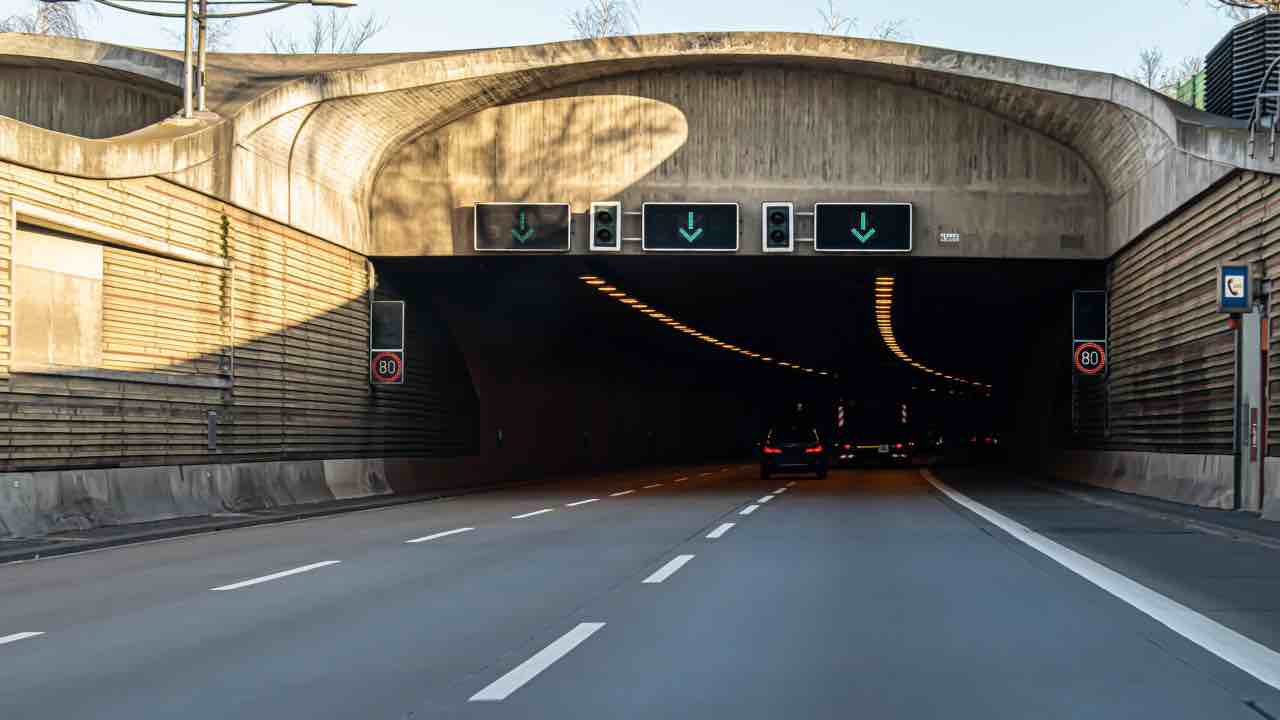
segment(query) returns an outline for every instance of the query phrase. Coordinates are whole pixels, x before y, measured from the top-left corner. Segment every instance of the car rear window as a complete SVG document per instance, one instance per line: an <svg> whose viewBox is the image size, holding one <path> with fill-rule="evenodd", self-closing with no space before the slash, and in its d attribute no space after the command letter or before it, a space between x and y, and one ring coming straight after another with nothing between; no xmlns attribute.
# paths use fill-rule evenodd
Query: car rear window
<svg viewBox="0 0 1280 720"><path fill-rule="evenodd" d="M783 443L815 442L819 439L816 430L812 428L798 427L788 427L786 428L777 428L770 432L770 437L774 442Z"/></svg>

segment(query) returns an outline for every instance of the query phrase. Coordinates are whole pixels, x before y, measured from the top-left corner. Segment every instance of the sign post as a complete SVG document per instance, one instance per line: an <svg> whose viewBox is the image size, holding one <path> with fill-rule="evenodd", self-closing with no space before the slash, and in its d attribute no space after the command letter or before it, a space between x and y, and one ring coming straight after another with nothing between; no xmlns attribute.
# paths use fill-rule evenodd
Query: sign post
<svg viewBox="0 0 1280 720"><path fill-rule="evenodd" d="M1073 324L1072 363L1077 374L1085 376L1099 376L1105 373L1107 362L1107 296L1105 291L1082 291L1078 290L1073 292Z"/></svg>
<svg viewBox="0 0 1280 720"><path fill-rule="evenodd" d="M1260 430L1259 408L1265 405L1264 364L1262 360L1263 315L1254 308L1254 291L1250 265L1246 262L1231 262L1218 264L1216 282L1217 311L1228 315L1228 324L1232 331L1234 350L1233 421L1234 481L1233 506L1237 509L1261 509L1261 482L1253 482L1262 474L1262 464L1259 460L1257 446Z"/></svg>

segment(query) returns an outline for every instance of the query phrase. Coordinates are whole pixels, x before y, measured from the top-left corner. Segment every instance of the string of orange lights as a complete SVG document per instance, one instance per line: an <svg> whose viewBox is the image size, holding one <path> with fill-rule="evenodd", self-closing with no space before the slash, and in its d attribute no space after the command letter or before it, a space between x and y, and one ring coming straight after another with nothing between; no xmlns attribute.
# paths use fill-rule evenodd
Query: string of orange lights
<svg viewBox="0 0 1280 720"><path fill-rule="evenodd" d="M724 341L700 331L665 314L629 295L614 284L597 276L585 275L579 277L583 282L609 297L638 312L675 330L707 343L715 347L739 354L744 357L799 372L832 378L839 377L835 373L810 367L769 356Z"/></svg>
<svg viewBox="0 0 1280 720"><path fill-rule="evenodd" d="M895 278L891 276L877 276L875 280L875 305L876 321L882 340L889 351L906 364L924 373L948 381L967 385L990 392L993 386L978 381L949 375L929 367L911 357L900 346L894 334L892 319L892 312Z"/></svg>

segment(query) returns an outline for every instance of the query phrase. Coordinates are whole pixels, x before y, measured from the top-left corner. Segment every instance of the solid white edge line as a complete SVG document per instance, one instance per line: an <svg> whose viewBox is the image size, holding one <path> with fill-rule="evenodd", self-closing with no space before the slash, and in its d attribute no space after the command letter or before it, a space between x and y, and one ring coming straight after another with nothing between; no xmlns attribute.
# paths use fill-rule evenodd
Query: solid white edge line
<svg viewBox="0 0 1280 720"><path fill-rule="evenodd" d="M590 498L566 504L566 507L575 507L591 503L598 502L600 498Z"/></svg>
<svg viewBox="0 0 1280 720"><path fill-rule="evenodd" d="M511 519L523 519L543 514L552 512L553 508L544 508L539 510L527 513L511 516Z"/></svg>
<svg viewBox="0 0 1280 720"><path fill-rule="evenodd" d="M324 567L338 564L342 561L332 560L315 563L230 584L211 588L212 591L226 591L240 589L298 574L307 572Z"/></svg>
<svg viewBox="0 0 1280 720"><path fill-rule="evenodd" d="M604 622L581 623L541 650L469 698L469 702L502 701L529 682L604 626Z"/></svg>
<svg viewBox="0 0 1280 720"><path fill-rule="evenodd" d="M686 481L689 479L686 475L681 477L675 478L673 482L677 483L681 483Z"/></svg>
<svg viewBox="0 0 1280 720"><path fill-rule="evenodd" d="M791 481L787 483L786 487L791 488L789 487L794 487L797 483L797 481Z"/></svg>
<svg viewBox="0 0 1280 720"><path fill-rule="evenodd" d="M766 503L774 499L774 495L770 494L759 498L756 502L760 504Z"/></svg>
<svg viewBox="0 0 1280 720"><path fill-rule="evenodd" d="M713 473L709 472L702 472L704 473L700 473L700 477L709 477L713 475Z"/></svg>
<svg viewBox="0 0 1280 720"><path fill-rule="evenodd" d="M1048 538L954 490L936 478L930 470L923 469L919 472L933 487L953 501L1086 580L1152 618L1173 631L1271 687L1280 689L1280 654L1153 590L1148 587Z"/></svg>
<svg viewBox="0 0 1280 720"><path fill-rule="evenodd" d="M742 509L739 513L741 515L749 515L756 511L760 506L755 504L751 504Z"/></svg>
<svg viewBox="0 0 1280 720"><path fill-rule="evenodd" d="M0 637L0 645L3 645L27 639L44 635L44 632L21 632L13 634Z"/></svg>
<svg viewBox="0 0 1280 720"><path fill-rule="evenodd" d="M621 491L610 494L610 497L619 497L634 493L635 491L633 488L628 490Z"/></svg>
<svg viewBox="0 0 1280 720"><path fill-rule="evenodd" d="M652 489L664 486L660 483L656 483L654 484L647 485L642 489Z"/></svg>
<svg viewBox="0 0 1280 720"><path fill-rule="evenodd" d="M453 535L472 531L476 529L472 527L465 527L441 532L405 541L408 544L413 544L420 543Z"/></svg>
<svg viewBox="0 0 1280 720"><path fill-rule="evenodd" d="M695 557L693 554L682 554L675 557L642 581L645 584L653 584L662 583Z"/></svg>
<svg viewBox="0 0 1280 720"><path fill-rule="evenodd" d="M728 522L723 523L706 535L706 538L711 539L716 539L720 538L731 529L735 526L735 523Z"/></svg>
<svg viewBox="0 0 1280 720"><path fill-rule="evenodd" d="M779 495L787 491L789 489L786 487L782 487L772 492L773 495Z"/></svg>

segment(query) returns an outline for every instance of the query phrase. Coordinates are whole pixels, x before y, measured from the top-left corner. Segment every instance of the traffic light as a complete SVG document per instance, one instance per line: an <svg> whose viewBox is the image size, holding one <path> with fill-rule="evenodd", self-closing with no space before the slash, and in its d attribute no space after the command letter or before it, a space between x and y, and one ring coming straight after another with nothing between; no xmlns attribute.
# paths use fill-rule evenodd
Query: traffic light
<svg viewBox="0 0 1280 720"><path fill-rule="evenodd" d="M793 202L764 202L762 206L762 222L763 252L792 252L794 248L794 219Z"/></svg>
<svg viewBox="0 0 1280 720"><path fill-rule="evenodd" d="M591 251L617 252L621 250L622 220L622 209L621 202L592 202L590 208L590 247Z"/></svg>

